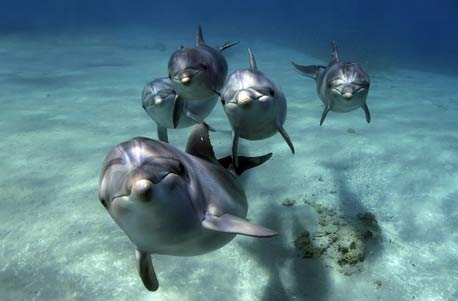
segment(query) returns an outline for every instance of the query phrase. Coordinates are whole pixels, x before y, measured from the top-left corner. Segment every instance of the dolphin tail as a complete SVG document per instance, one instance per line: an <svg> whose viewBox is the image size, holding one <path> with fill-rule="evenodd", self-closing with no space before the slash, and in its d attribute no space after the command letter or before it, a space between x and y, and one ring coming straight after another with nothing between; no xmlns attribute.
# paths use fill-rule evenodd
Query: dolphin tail
<svg viewBox="0 0 458 301"><path fill-rule="evenodd" d="M227 42L225 43L221 46L217 47L220 52L224 51L224 50L236 45L240 43L241 42L237 41L235 42Z"/></svg>
<svg viewBox="0 0 458 301"><path fill-rule="evenodd" d="M146 289L150 291L155 291L158 289L159 285L154 269L152 263L150 254L137 250L136 251L137 268L142 281Z"/></svg>
<svg viewBox="0 0 458 301"><path fill-rule="evenodd" d="M320 71L326 68L326 67L319 65L313 65L305 66L299 65L293 62L291 62L295 69L301 74L308 77L312 78L316 80L318 76Z"/></svg>
<svg viewBox="0 0 458 301"><path fill-rule="evenodd" d="M259 225L253 224L244 219L234 216L230 214L224 214L220 216L212 215L207 213L204 220L202 222L202 226L207 229L227 233L240 234L244 235L264 238L265 237L270 237L278 235L277 232Z"/></svg>
<svg viewBox="0 0 458 301"><path fill-rule="evenodd" d="M238 175L240 175L245 171L252 168L256 167L264 163L269 159L271 158L272 154L273 153L269 153L264 155L255 157L251 157L239 156L238 159L238 163L237 167L234 166L232 156L228 156L220 159L218 161L224 168L232 170Z"/></svg>

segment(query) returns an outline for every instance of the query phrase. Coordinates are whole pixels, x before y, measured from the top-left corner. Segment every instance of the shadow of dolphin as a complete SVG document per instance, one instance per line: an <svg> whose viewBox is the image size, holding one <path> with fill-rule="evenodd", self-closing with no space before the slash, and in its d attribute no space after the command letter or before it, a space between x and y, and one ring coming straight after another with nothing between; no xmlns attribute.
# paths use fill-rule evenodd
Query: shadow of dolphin
<svg viewBox="0 0 458 301"><path fill-rule="evenodd" d="M308 214L306 214L300 209L309 210L304 206L287 209L287 215L290 217L285 224L280 218L278 214L278 210L272 210L264 215L259 221L267 224L278 231L281 235L269 241L242 241L238 242L262 267L268 271L269 279L265 286L262 296L259 300L271 301L296 299L297 300L325 300L329 289L328 278L324 265L319 259L303 259L294 247L293 242L294 238L306 229L307 219Z"/></svg>

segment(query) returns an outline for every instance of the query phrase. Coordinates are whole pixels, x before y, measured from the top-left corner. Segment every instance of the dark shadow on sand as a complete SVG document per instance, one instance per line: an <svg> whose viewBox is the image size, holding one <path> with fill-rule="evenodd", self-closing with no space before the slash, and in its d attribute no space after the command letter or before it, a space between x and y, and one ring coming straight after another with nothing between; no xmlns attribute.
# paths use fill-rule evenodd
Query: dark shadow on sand
<svg viewBox="0 0 458 301"><path fill-rule="evenodd" d="M265 284L265 288L259 300L269 301L288 300L326 300L329 289L328 280L328 276L323 263L318 259L304 259L294 247L293 241L288 241L285 228L274 210L265 214L263 218L255 222L271 228L279 232L279 236L268 239L250 240L239 242L243 249L249 252L262 267L267 270L270 276L268 283ZM293 237L297 236L306 229L301 221L301 217L292 208L291 215ZM286 276L289 279L282 279L282 275Z"/></svg>
<svg viewBox="0 0 458 301"><path fill-rule="evenodd" d="M335 183L336 183L336 191L339 202L339 207L345 219L354 219L360 213L364 213L369 212L375 215L378 223L378 217L366 207L357 193L351 190L348 185L348 182L345 177L345 172L352 168L349 164L339 162L339 163L326 163L322 164L328 169L332 171ZM365 263L366 265L368 259L370 260L375 258L374 256L381 254L383 250L383 233L381 232L379 236L369 240L364 241L365 252L366 256ZM350 222L348 226L352 226Z"/></svg>

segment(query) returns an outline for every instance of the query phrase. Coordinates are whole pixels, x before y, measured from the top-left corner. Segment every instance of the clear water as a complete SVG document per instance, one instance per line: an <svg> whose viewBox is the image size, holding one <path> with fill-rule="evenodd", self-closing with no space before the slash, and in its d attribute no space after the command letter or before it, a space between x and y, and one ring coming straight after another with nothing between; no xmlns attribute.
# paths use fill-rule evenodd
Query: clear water
<svg viewBox="0 0 458 301"><path fill-rule="evenodd" d="M158 3L151 1L49 1L19 1L0 4L0 153L2 157L0 172L0 300L412 300L456 300L458 296L458 162L458 118L456 36L458 5L453 1L409 1L403 2L331 1L326 4L276 1L214 1ZM249 219L280 231L279 237L264 240L239 236L220 250L201 256L185 258L166 256L152 257L160 283L159 291L152 293L144 289L136 271L133 247L99 203L97 193L98 177L103 158L114 145L135 136L156 137L155 125L143 111L140 98L144 84L154 78L166 76L168 57L179 45L192 46L196 24L202 24L206 41L215 45L239 39L240 44L225 52L230 71L248 66L247 47L254 49L259 69L271 77L285 92L288 103L288 114L285 126L295 145L296 153L293 157L280 135L258 142L241 140L240 153L253 155L274 152L273 158L264 165L248 172L241 179L249 201ZM302 202L303 198L337 211L347 220L361 212L373 212L381 229L380 241L367 255L359 270L346 276L328 255L303 259L293 242L302 232L319 230L320 216L314 208ZM297 74L290 65L291 60L306 64L328 64L331 40L337 40L341 59L360 62L372 77L368 103L373 119L369 125L360 110L344 114L330 113L323 127L318 126L322 110L313 81ZM231 139L226 130L211 135L217 158L229 154ZM222 108L218 105L207 121L217 129L230 129ZM183 150L190 128L170 132L170 142ZM292 208L282 205L286 197L297 202Z"/></svg>

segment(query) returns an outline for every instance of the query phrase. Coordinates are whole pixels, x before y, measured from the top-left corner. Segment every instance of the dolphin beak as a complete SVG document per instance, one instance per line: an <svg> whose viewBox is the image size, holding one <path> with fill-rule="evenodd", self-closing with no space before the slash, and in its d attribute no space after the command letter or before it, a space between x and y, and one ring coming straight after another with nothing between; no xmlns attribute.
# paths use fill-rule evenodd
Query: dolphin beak
<svg viewBox="0 0 458 301"><path fill-rule="evenodd" d="M153 183L150 181L146 179L143 179L139 180L133 184L131 193L134 198L139 200L148 201L150 197L151 196Z"/></svg>
<svg viewBox="0 0 458 301"><path fill-rule="evenodd" d="M189 85L191 81L191 77L184 77L180 79L181 84L185 85Z"/></svg>
<svg viewBox="0 0 458 301"><path fill-rule="evenodd" d="M246 91L240 91L237 96L237 103L241 105L248 105L251 101L252 100L250 94Z"/></svg>
<svg viewBox="0 0 458 301"><path fill-rule="evenodd" d="M353 95L351 92L345 92L347 93L343 93L342 95L345 99L349 101L349 99L350 101Z"/></svg>

